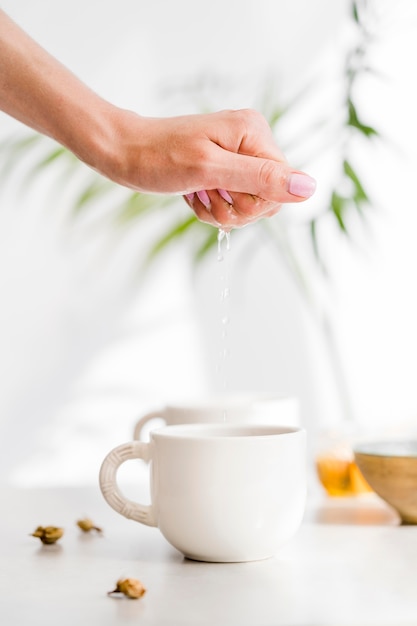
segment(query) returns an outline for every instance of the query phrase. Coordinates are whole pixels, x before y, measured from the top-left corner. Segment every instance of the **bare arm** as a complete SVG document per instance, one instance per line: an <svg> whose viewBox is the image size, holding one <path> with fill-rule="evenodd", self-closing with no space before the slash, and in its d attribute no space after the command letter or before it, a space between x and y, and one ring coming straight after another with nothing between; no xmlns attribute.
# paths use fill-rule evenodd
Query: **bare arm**
<svg viewBox="0 0 417 626"><path fill-rule="evenodd" d="M0 109L37 131L49 136L72 151L78 158L103 175L120 184L139 191L187 195L186 200L201 220L227 228L238 227L278 211L282 203L302 201L314 193L315 181L305 174L290 167L274 141L270 128L263 116L252 110L218 112L206 115L195 115L166 118L146 118L113 105L95 93L32 39L0 9Z"/></svg>

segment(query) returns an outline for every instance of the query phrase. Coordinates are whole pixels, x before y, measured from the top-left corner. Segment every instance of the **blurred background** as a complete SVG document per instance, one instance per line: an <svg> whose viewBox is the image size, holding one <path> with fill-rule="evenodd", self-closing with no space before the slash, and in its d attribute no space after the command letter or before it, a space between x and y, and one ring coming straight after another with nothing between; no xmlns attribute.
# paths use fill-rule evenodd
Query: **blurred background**
<svg viewBox="0 0 417 626"><path fill-rule="evenodd" d="M1 113L0 118L0 347L0 481L21 485L96 484L99 464L110 448L131 438L134 421L142 412L177 399L226 389L281 392L300 398L300 421L312 435L350 423L364 430L396 432L414 429L417 422L416 363L417 352L415 278L417 264L415 180L416 165L414 60L417 53L417 6L412 2L329 0L220 0L202 1L77 0L4 0L1 7L40 43L97 92L114 103L146 115L163 116L228 108L256 107L266 114L289 161L313 175L319 183L314 198L295 207L285 207L273 220L232 233L227 260L230 292L227 358L222 360L222 265L217 261L216 234L190 221L190 212L180 198L137 198L102 181L64 154L52 156L57 146L47 140L30 142L31 132Z"/></svg>

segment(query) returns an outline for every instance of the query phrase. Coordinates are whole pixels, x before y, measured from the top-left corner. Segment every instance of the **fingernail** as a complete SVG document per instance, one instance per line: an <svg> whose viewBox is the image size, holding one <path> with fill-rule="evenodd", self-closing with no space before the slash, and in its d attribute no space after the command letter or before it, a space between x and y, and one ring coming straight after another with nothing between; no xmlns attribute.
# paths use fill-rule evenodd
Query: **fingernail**
<svg viewBox="0 0 417 626"><path fill-rule="evenodd" d="M314 194L316 187L316 180L306 174L298 173L292 173L289 178L288 186L288 190L290 194L304 198L308 198Z"/></svg>
<svg viewBox="0 0 417 626"><path fill-rule="evenodd" d="M201 202L206 208L207 209L209 209L211 205L211 202L209 197L207 191L203 190L197 192L197 196Z"/></svg>
<svg viewBox="0 0 417 626"><path fill-rule="evenodd" d="M185 196L191 204L192 204L192 203L194 199L195 194L193 191L192 193L186 194L185 195Z"/></svg>
<svg viewBox="0 0 417 626"><path fill-rule="evenodd" d="M231 205L233 205L233 199L227 191L223 189L217 189L217 190L219 194L225 201Z"/></svg>

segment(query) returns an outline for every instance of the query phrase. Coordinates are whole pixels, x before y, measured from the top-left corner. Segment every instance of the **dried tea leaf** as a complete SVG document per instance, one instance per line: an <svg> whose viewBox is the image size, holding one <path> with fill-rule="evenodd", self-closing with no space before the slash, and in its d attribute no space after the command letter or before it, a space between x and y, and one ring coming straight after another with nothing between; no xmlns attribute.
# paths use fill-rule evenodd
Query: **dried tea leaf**
<svg viewBox="0 0 417 626"><path fill-rule="evenodd" d="M64 530L61 528L53 526L41 527L43 526L38 526L34 532L31 536L39 538L43 544L53 544L59 540L64 534Z"/></svg>
<svg viewBox="0 0 417 626"><path fill-rule="evenodd" d="M93 531L100 533L102 532L102 529L96 526L90 518L86 518L79 520L76 522L78 526L83 532L87 533Z"/></svg>
<svg viewBox="0 0 417 626"><path fill-rule="evenodd" d="M134 578L128 578L124 579L121 579L117 582L116 587L113 591L108 592L108 595L116 594L117 593L121 593L128 597L128 598L135 599L141 598L145 593L146 589L140 581Z"/></svg>

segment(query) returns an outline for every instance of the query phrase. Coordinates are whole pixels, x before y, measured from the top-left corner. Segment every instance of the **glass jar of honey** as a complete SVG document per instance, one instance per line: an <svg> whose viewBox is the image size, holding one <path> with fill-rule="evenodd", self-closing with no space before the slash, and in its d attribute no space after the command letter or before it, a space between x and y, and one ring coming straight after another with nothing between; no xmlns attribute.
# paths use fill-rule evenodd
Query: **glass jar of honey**
<svg viewBox="0 0 417 626"><path fill-rule="evenodd" d="M364 478L355 462L352 447L352 437L346 433L338 432L328 432L320 435L318 448L315 455L315 465L319 481L329 496L338 497L359 495L365 493L373 491Z"/></svg>

